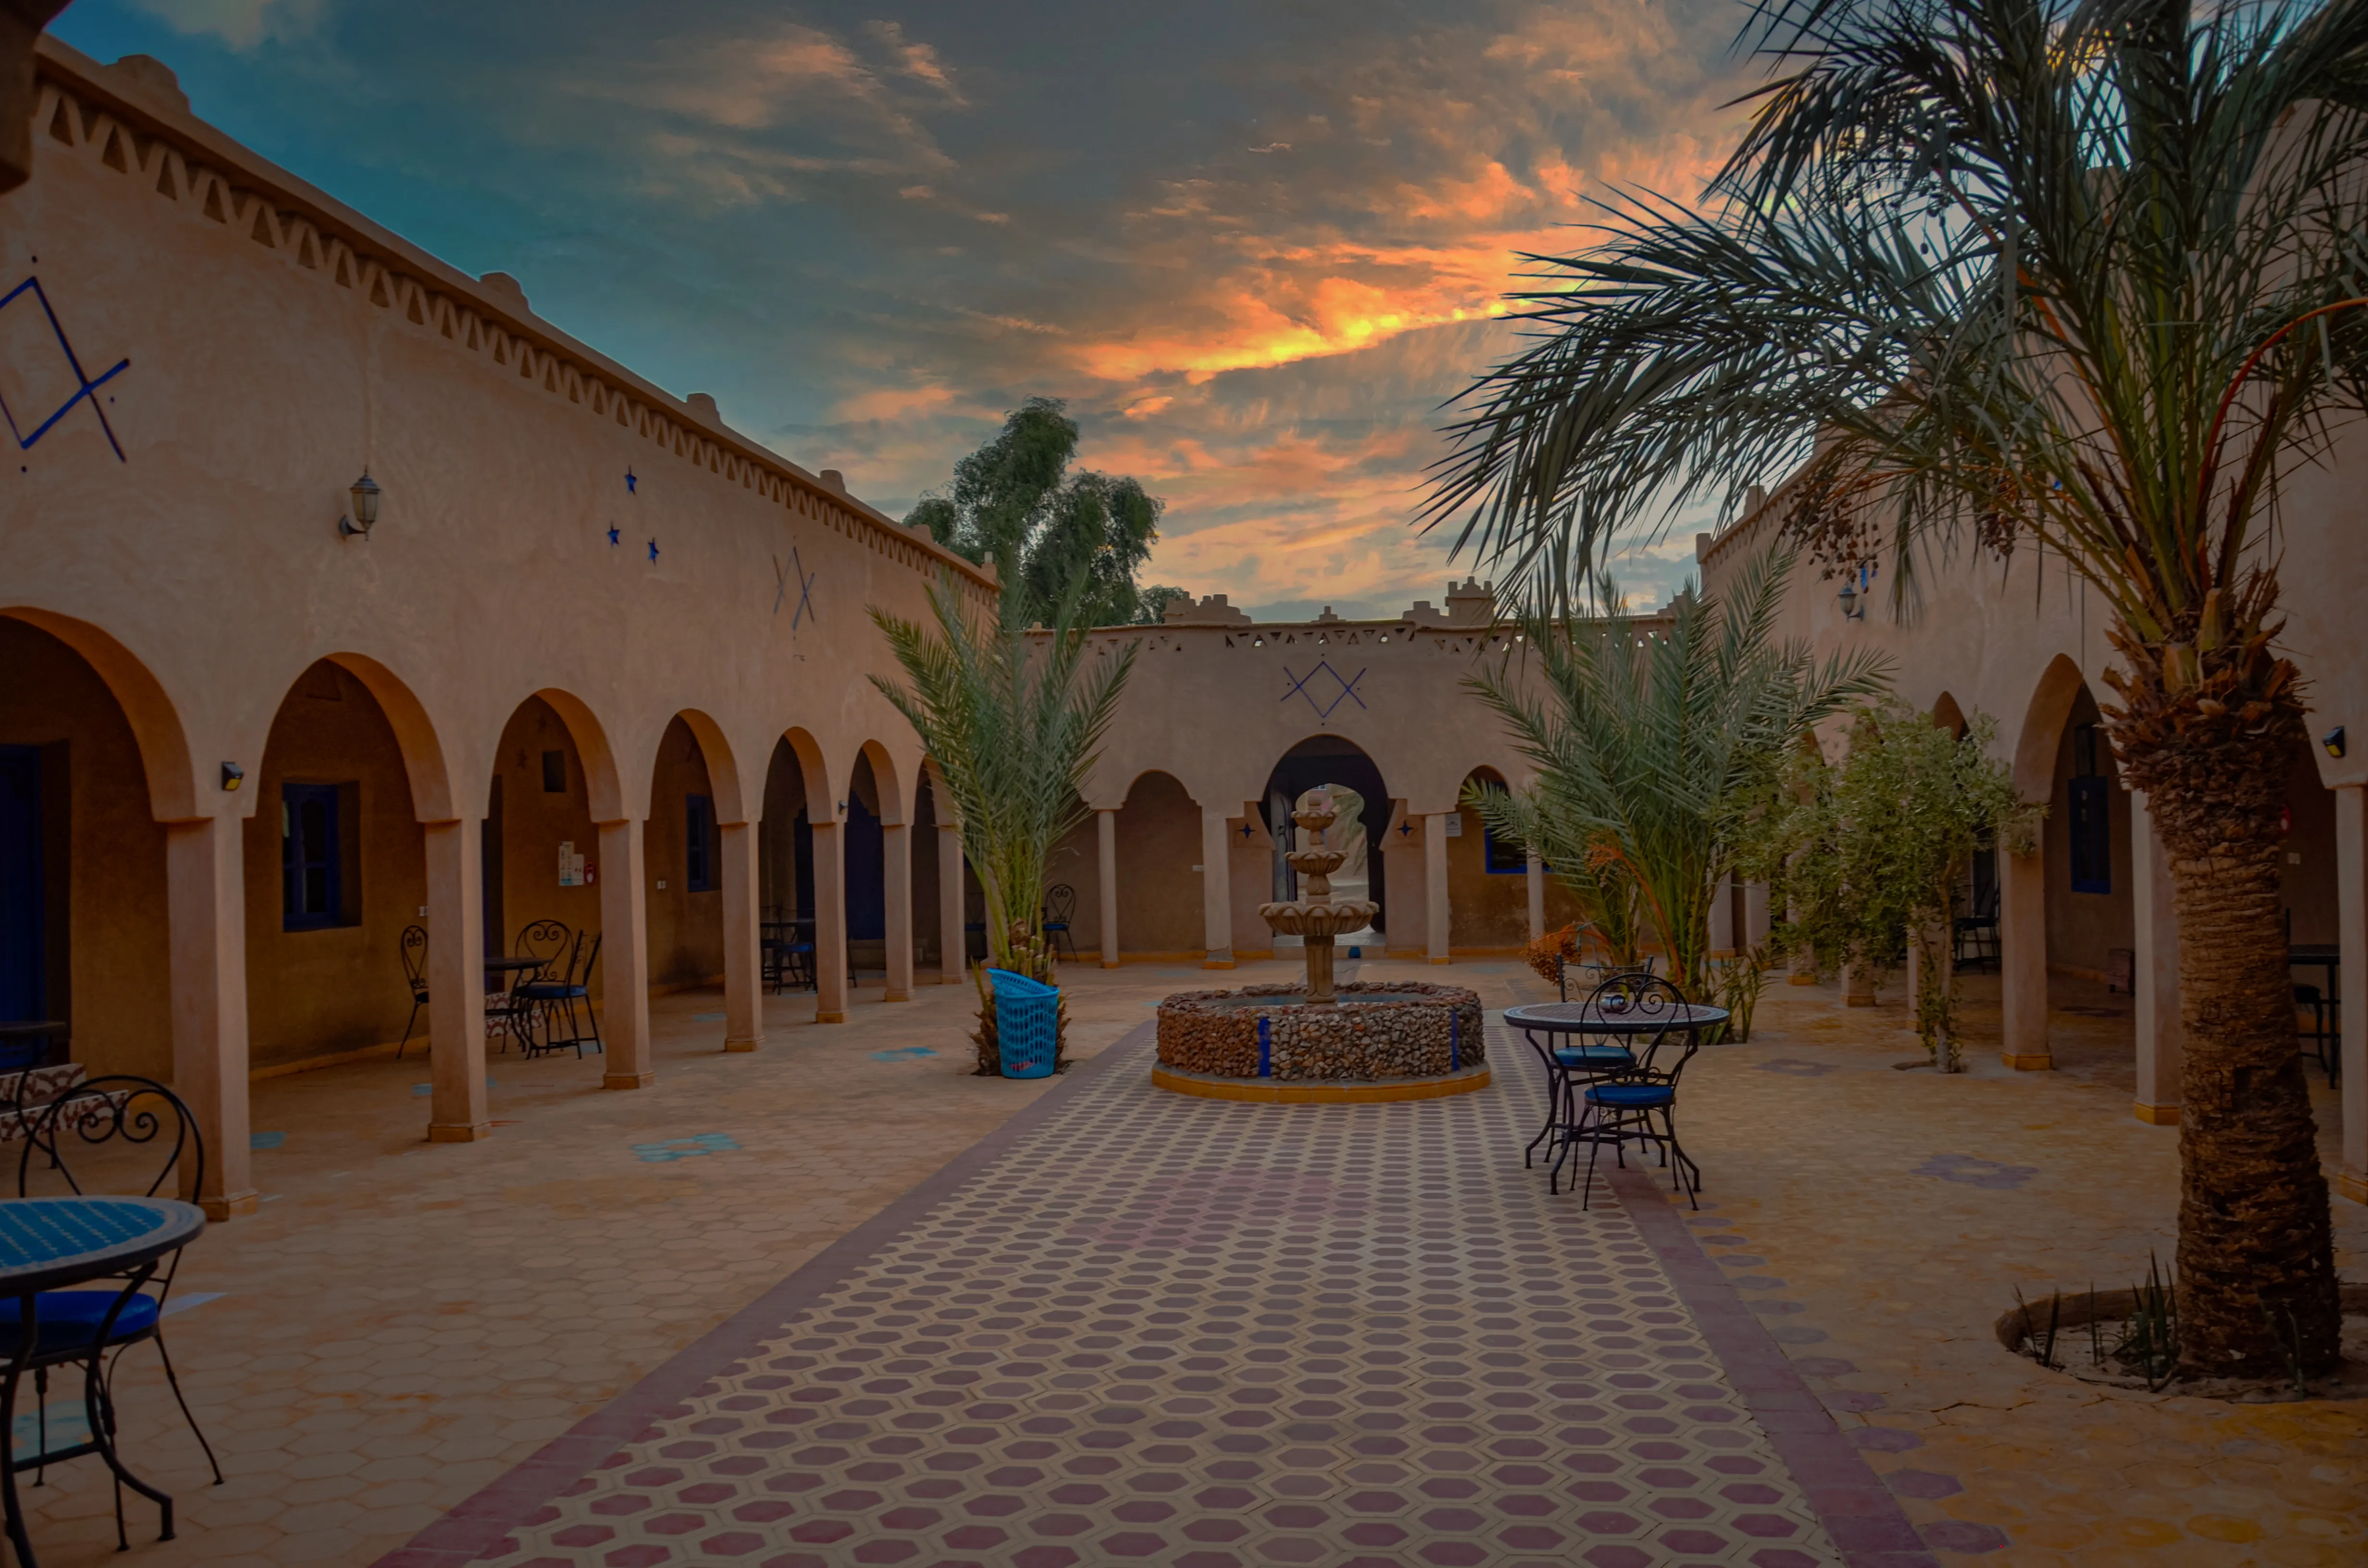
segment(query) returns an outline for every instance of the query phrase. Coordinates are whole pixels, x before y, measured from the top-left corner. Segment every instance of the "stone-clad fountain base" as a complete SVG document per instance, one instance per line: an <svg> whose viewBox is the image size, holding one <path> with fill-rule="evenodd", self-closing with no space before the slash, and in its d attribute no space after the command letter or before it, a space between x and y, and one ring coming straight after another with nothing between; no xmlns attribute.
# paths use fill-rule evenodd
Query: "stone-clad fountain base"
<svg viewBox="0 0 2368 1568"><path fill-rule="evenodd" d="M1414 1100L1474 1092L1489 1083L1481 1002L1476 993L1462 987L1411 982L1339 985L1335 1002L1310 1003L1304 985L1271 985L1171 994L1158 1006L1156 1085L1175 1092L1206 1097L1279 1103L1347 1103Z"/></svg>

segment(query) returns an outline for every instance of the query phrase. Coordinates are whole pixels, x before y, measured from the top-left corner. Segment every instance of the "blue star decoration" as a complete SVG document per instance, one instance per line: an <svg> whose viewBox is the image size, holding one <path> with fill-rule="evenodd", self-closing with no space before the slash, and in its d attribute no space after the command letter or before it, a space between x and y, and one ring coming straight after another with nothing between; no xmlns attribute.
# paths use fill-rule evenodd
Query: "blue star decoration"
<svg viewBox="0 0 2368 1568"><path fill-rule="evenodd" d="M625 483L629 494L636 493L637 477L629 467L625 476Z"/></svg>
<svg viewBox="0 0 2368 1568"><path fill-rule="evenodd" d="M659 548L655 540L653 539L648 541L648 559L653 563L656 562L659 557Z"/></svg>
<svg viewBox="0 0 2368 1568"><path fill-rule="evenodd" d="M608 541L613 548L620 544L620 529L612 524L608 530Z"/></svg>

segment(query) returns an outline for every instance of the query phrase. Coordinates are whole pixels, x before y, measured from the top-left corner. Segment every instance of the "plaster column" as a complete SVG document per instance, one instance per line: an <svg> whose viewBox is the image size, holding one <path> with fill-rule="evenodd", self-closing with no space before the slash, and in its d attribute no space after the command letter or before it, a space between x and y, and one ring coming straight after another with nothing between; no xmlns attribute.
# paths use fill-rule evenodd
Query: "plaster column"
<svg viewBox="0 0 2368 1568"><path fill-rule="evenodd" d="M1105 970L1121 967L1118 920L1118 886L1115 836L1116 808L1096 809L1101 965Z"/></svg>
<svg viewBox="0 0 2368 1568"><path fill-rule="evenodd" d="M963 855L960 825L941 823L938 827L939 892L940 910L940 983L952 984L962 983L967 971Z"/></svg>
<svg viewBox="0 0 2368 1568"><path fill-rule="evenodd" d="M598 824L599 855L595 869L601 907L602 935L600 955L604 1005L601 1029L606 1054L605 1089L634 1089L652 1085L655 1080L650 1044L644 823L632 818Z"/></svg>
<svg viewBox="0 0 2368 1568"><path fill-rule="evenodd" d="M2045 863L2042 852L2027 855L2001 854L1998 858L2002 1011L2003 1015L2002 1062L2019 1070L2042 1070L2053 1067L2049 1043Z"/></svg>
<svg viewBox="0 0 2368 1568"><path fill-rule="evenodd" d="M1231 849L1229 824L1221 808L1202 807L1203 844L1204 969L1231 969L1235 967L1231 930L1230 885L1228 865Z"/></svg>
<svg viewBox="0 0 2368 1568"><path fill-rule="evenodd" d="M1708 921L1710 937L1709 953L1713 956L1731 955L1736 949L1734 922L1736 883L1732 875L1724 877L1714 892Z"/></svg>
<svg viewBox="0 0 2368 1568"><path fill-rule="evenodd" d="M1846 1007L1873 1007L1876 1002L1871 971L1864 965L1846 964L1841 967L1840 981Z"/></svg>
<svg viewBox="0 0 2368 1568"><path fill-rule="evenodd" d="M910 831L905 824L882 824L883 858L885 961L886 977L883 1002L910 1001L914 980Z"/></svg>
<svg viewBox="0 0 2368 1568"><path fill-rule="evenodd" d="M434 1142L472 1142L491 1136L486 1093L482 858L482 819L423 824L427 903L427 965L431 1102L427 1138Z"/></svg>
<svg viewBox="0 0 2368 1568"><path fill-rule="evenodd" d="M758 828L756 823L719 824L725 978L725 1051L752 1052L761 1048L764 1038L762 1002L763 948L759 910Z"/></svg>
<svg viewBox="0 0 2368 1568"><path fill-rule="evenodd" d="M1529 938L1534 943L1545 935L1545 885L1543 862L1535 853L1527 856L1525 866L1525 889L1527 900Z"/></svg>
<svg viewBox="0 0 2368 1568"><path fill-rule="evenodd" d="M835 820L812 824L815 909L814 961L817 994L816 1023L845 1023L848 1016L847 911L841 824Z"/></svg>
<svg viewBox="0 0 2368 1568"><path fill-rule="evenodd" d="M1428 813L1424 818L1427 944L1428 960L1434 965L1451 963L1451 916L1449 898L1446 824L1456 812Z"/></svg>
<svg viewBox="0 0 2368 1568"><path fill-rule="evenodd" d="M2340 972L2349 975L2351 997L2341 1010L2340 1112L2341 1126L2341 1150L2333 1188L2340 1197L2368 1204L2368 790L2354 783L2333 790L2337 820L2337 863Z"/></svg>
<svg viewBox="0 0 2368 1568"><path fill-rule="evenodd" d="M197 1202L214 1221L255 1212L259 1199L251 1179L244 885L243 818L232 814L166 824L167 905L174 1088L195 1118L205 1149L203 1186L194 1193L188 1191L188 1166L181 1166L185 1198Z"/></svg>
<svg viewBox="0 0 2368 1568"><path fill-rule="evenodd" d="M2179 981L2178 928L2169 862L2158 836L2153 830L2146 793L2135 790L2130 796L2135 1071L2135 1118L2150 1124L2171 1126L2179 1123L2183 1037Z"/></svg>
<svg viewBox="0 0 2368 1568"><path fill-rule="evenodd" d="M1757 948L1768 941L1772 928L1769 885L1764 882L1744 883L1744 937L1747 947Z"/></svg>

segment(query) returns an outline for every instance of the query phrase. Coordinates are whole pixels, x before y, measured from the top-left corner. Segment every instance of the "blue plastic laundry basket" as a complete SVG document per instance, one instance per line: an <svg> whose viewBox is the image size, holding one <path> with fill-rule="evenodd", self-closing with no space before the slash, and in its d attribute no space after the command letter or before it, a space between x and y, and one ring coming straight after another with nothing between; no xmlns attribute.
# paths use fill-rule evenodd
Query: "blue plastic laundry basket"
<svg viewBox="0 0 2368 1568"><path fill-rule="evenodd" d="M1053 1072L1057 1050L1059 990L1012 971L990 968L988 972L994 991L998 1047L1003 1075L1011 1078L1032 1078L1049 1075Z"/></svg>

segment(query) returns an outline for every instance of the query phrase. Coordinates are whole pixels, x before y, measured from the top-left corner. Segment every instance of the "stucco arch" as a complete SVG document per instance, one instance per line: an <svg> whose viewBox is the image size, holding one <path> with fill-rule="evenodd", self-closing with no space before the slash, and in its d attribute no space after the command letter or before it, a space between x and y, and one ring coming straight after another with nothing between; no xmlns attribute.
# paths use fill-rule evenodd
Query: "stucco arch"
<svg viewBox="0 0 2368 1568"><path fill-rule="evenodd" d="M376 658L356 653L343 652L325 655L325 662L335 664L355 676L371 695L394 734L409 784L415 818L423 824L458 821L462 792L455 789L437 729L412 687Z"/></svg>
<svg viewBox="0 0 2368 1568"><path fill-rule="evenodd" d="M605 727L585 700L561 688L544 687L532 694L550 705L566 725L583 767L591 817L597 824L632 819L618 765Z"/></svg>
<svg viewBox="0 0 2368 1568"><path fill-rule="evenodd" d="M903 826L908 822L912 813L912 802L908 801L895 761L888 747L879 741L865 741L859 749L859 756L871 762L876 791L881 803L880 819L884 826Z"/></svg>
<svg viewBox="0 0 2368 1568"><path fill-rule="evenodd" d="M709 776L715 818L718 824L739 825L751 820L751 802L744 788L740 769L734 751L720 724L701 710L685 708L674 716L682 719L700 746Z"/></svg>
<svg viewBox="0 0 2368 1568"><path fill-rule="evenodd" d="M196 804L201 797L188 743L176 705L146 665L112 635L88 622L32 607L0 607L0 614L25 621L65 643L88 663L115 697L133 733L141 756L154 817L161 823L195 821L204 816Z"/></svg>
<svg viewBox="0 0 2368 1568"><path fill-rule="evenodd" d="M783 731L780 738L790 748L800 768L810 821L814 813L816 801L835 805L841 798L832 784L824 752L819 743L811 733L802 727L792 726Z"/></svg>
<svg viewBox="0 0 2368 1568"><path fill-rule="evenodd" d="M2018 739L2012 767L2014 788L2023 800L2046 800L2053 790L2055 759L2065 723L2085 683L2081 670L2068 656L2059 653L2051 660L2037 680Z"/></svg>

